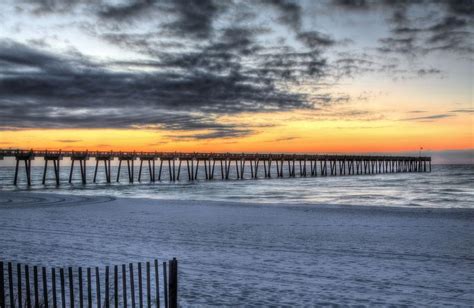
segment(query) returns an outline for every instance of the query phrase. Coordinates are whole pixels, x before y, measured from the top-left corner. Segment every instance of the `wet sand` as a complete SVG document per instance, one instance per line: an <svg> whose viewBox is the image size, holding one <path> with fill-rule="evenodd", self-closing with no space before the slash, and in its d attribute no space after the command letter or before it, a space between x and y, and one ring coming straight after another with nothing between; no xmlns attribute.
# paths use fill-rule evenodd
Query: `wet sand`
<svg viewBox="0 0 474 308"><path fill-rule="evenodd" d="M447 304L466 306L474 304L474 209L452 209L391 208L330 205L274 205L222 202L137 199L16 192L0 192L0 258L6 261L18 261L30 264L88 266L177 257L180 263L180 300L182 305L297 305L340 304L433 306Z"/></svg>

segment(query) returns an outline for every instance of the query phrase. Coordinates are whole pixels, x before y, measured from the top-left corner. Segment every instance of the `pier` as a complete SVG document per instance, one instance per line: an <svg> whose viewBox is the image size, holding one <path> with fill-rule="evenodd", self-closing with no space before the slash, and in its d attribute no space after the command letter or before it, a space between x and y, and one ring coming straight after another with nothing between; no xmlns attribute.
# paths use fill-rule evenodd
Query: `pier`
<svg viewBox="0 0 474 308"><path fill-rule="evenodd" d="M164 168L167 168L169 181L180 181L184 175L188 181L221 179L221 180L269 178L335 176L364 175L394 173L431 172L431 157L359 155L284 154L212 153L149 152L89 151L50 151L28 150L0 150L0 158L14 157L16 161L13 184L17 185L20 166L24 166L27 185L31 185L31 161L38 157L44 159L43 184L45 184L48 168L48 162L52 162L56 185L60 185L60 162L66 157L70 159L69 183L72 182L75 162L79 162L81 180L82 184L87 184L86 162L91 159L95 159L95 165L93 183L96 183L98 169L104 167L105 182L111 183L112 179L111 161L118 160L118 168L115 180L119 183L122 165L127 165L128 183L135 183L135 161L139 161L138 182L142 181L143 172L147 172L149 182L161 181Z"/></svg>

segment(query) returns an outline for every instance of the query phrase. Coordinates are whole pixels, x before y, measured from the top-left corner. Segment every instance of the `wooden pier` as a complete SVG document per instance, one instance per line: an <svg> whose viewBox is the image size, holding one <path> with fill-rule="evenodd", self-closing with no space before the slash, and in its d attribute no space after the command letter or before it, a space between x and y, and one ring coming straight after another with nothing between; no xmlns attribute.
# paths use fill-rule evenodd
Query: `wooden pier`
<svg viewBox="0 0 474 308"><path fill-rule="evenodd" d="M95 159L93 182L97 182L97 173L101 164L104 168L105 182L111 183L112 174L111 161L118 159L118 166L116 178L119 183L122 164L126 162L129 183L133 183L135 179L135 161L139 160L138 182L141 182L143 173L148 172L150 182L161 181L164 168L167 166L169 181L180 181L182 175L181 170L185 168L187 172L187 180L194 181L199 179L214 180L216 175L222 180L251 178L256 179L260 177L266 178L334 176L363 175L393 173L431 172L431 157L358 155L280 154L194 153L164 152L111 152L98 151L94 152L19 150L0 150L0 157L14 157L16 161L15 173L13 184L17 184L20 165L24 163L27 184L31 186L31 161L38 157L44 159L43 184L45 184L49 161L53 161L53 166L56 186L60 184L60 161L65 157L70 158L71 162L68 183L72 182L75 161L79 162L82 184L87 184L86 163L90 158ZM201 163L202 169L201 174L197 173Z"/></svg>

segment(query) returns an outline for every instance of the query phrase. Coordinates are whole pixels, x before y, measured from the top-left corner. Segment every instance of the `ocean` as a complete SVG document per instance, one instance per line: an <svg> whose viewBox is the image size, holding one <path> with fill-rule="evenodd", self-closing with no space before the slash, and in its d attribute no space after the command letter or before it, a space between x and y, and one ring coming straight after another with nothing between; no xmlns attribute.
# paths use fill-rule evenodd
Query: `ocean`
<svg viewBox="0 0 474 308"><path fill-rule="evenodd" d="M375 206L439 208L474 208L474 165L433 165L432 173L401 173L372 175L312 177L298 177L298 166L296 178L276 178L276 169L272 171L273 179L263 179L263 166L259 167L260 179L250 179L250 166L246 166L244 180L236 179L235 170L231 170L231 180L221 180L220 167L216 165L214 180L205 180L204 167L200 167L197 181L187 181L187 169L183 166L181 170L181 181L169 182L168 166L163 165L162 181L150 183L147 166L144 165L141 184L137 180L139 167L135 164L135 183L129 184L126 167L122 166L120 183L116 183L117 165L112 166L112 183L106 183L103 165L99 165L96 184L92 183L94 166L87 166L87 185L81 185L79 166L76 166L72 184L68 183L70 161L64 159L61 168L61 183L59 187L55 186L53 170L50 162L46 186L41 184L43 169L41 160L35 160L36 165L32 167L32 187L27 187L24 167L20 165L18 186L13 186L14 170L14 161L4 161L0 171L0 191L28 191L80 195L104 195L116 197L146 198L168 200L236 201L253 203L292 204L329 204Z"/></svg>

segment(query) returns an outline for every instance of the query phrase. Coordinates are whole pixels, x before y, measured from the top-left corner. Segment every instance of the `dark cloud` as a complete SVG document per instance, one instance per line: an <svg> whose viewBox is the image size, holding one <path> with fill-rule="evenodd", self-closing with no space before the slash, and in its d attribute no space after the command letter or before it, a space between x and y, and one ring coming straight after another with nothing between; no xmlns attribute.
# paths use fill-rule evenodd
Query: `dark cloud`
<svg viewBox="0 0 474 308"><path fill-rule="evenodd" d="M82 4L91 4L95 1L91 0L64 0L60 1L44 0L19 0L17 3L17 9L22 10L30 10L34 14L41 15L41 14L64 13L69 12L74 9L77 5ZM20 6L25 3L26 7Z"/></svg>
<svg viewBox="0 0 474 308"><path fill-rule="evenodd" d="M441 70L433 68L429 68L431 69L420 69L416 72L418 76L422 77L428 75L434 75L441 74Z"/></svg>
<svg viewBox="0 0 474 308"><path fill-rule="evenodd" d="M371 13L377 10L389 15L388 20L391 27L391 36L380 39L380 45L378 49L380 52L413 56L421 55L435 51L445 51L457 53L472 53L473 28L474 22L474 5L472 0L386 0L382 1L368 0L333 0L332 4L337 7L362 13Z"/></svg>
<svg viewBox="0 0 474 308"><path fill-rule="evenodd" d="M79 139L57 139L59 140L54 140L61 143L75 143L83 141Z"/></svg>
<svg viewBox="0 0 474 308"><path fill-rule="evenodd" d="M419 113L424 113L428 111L420 110L411 110L413 111L408 111L408 113L418 114Z"/></svg>
<svg viewBox="0 0 474 308"><path fill-rule="evenodd" d="M117 65L121 63L95 63L80 55L62 56L46 52L9 41L3 41L0 45L0 73L4 75L0 80L0 115L3 127L30 128L36 127L47 128L147 128L175 130L211 130L209 133L195 135L199 139L229 136L234 137L248 135L255 129L232 125L222 125L217 122L220 115L248 112L269 112L308 108L313 108L315 103L327 104L343 101L341 97L334 98L328 95L315 95L310 97L306 94L287 92L276 85L277 80L293 80L297 77L285 72L308 76L322 74L327 63L316 54L292 54L287 57L275 54L255 58L254 54L258 48L252 39L254 31L233 28L222 32L223 38L199 51L183 53L162 53L157 61L131 61L126 64L159 69L151 72L135 71L114 71L106 69L110 64ZM257 65L245 67L241 62L241 58L249 54L253 55Z"/></svg>
<svg viewBox="0 0 474 308"><path fill-rule="evenodd" d="M142 14L148 10L157 1L153 0L135 0L128 2L124 3L120 3L116 5L98 5L97 12L100 17L114 19L122 20L130 17L134 17Z"/></svg>
<svg viewBox="0 0 474 308"><path fill-rule="evenodd" d="M443 3L447 6L451 13L458 15L462 15L467 16L472 18L474 14L474 4L472 0L444 0Z"/></svg>
<svg viewBox="0 0 474 308"><path fill-rule="evenodd" d="M377 48L380 52L387 53L399 53L409 55L415 55L418 51L418 46L415 45L415 37L398 37L394 38L390 37L388 38L384 38L379 40L382 46Z"/></svg>
<svg viewBox="0 0 474 308"><path fill-rule="evenodd" d="M302 9L298 1L284 0L260 0L265 4L273 6L277 10L279 14L279 21L286 25L290 27L294 30L298 32L301 27L302 13Z"/></svg>
<svg viewBox="0 0 474 308"><path fill-rule="evenodd" d="M290 141L298 139L300 139L300 137L296 137L293 136L289 137L285 137L273 139L274 140L270 140L267 142L277 142Z"/></svg>
<svg viewBox="0 0 474 308"><path fill-rule="evenodd" d="M225 1L201 0L174 0L175 7L172 11L177 15L177 19L173 22L165 24L165 28L172 34L180 36L191 36L200 39L209 38L214 31L213 22L219 14L225 9L226 5Z"/></svg>
<svg viewBox="0 0 474 308"><path fill-rule="evenodd" d="M255 131L248 129L221 129L223 130L218 130L207 133L197 133L182 135L168 135L169 138L176 140L195 140L216 139L237 138L244 137L255 133Z"/></svg>
<svg viewBox="0 0 474 308"><path fill-rule="evenodd" d="M456 113L474 113L474 109L455 109L457 110L452 110L449 112Z"/></svg>
<svg viewBox="0 0 474 308"><path fill-rule="evenodd" d="M321 33L317 31L309 31L305 32L302 32L298 33L297 38L303 42L306 46L310 48L314 48L329 47L335 45L336 42L329 36Z"/></svg>
<svg viewBox="0 0 474 308"><path fill-rule="evenodd" d="M434 115L418 117L415 117L402 119L402 121L421 121L425 122L432 121L452 117L455 115L449 114L438 114Z"/></svg>
<svg viewBox="0 0 474 308"><path fill-rule="evenodd" d="M333 4L340 7L345 9L356 10L365 10L369 8L369 4L367 0L333 0Z"/></svg>

